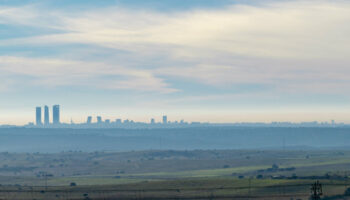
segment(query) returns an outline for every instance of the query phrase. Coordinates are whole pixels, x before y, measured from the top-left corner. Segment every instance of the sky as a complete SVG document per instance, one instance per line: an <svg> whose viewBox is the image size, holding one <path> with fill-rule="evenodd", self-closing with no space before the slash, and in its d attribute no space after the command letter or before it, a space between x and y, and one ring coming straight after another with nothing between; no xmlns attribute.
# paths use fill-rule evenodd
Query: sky
<svg viewBox="0 0 350 200"><path fill-rule="evenodd" d="M212 122L328 121L333 120L350 123L350 2L345 0L178 0L38 0L0 0L0 124L23 124L34 121L35 106L61 104L62 121L83 122L88 115L95 116L99 115L112 120L118 118L149 122L151 117L159 121L162 115L168 115L169 120Z"/></svg>

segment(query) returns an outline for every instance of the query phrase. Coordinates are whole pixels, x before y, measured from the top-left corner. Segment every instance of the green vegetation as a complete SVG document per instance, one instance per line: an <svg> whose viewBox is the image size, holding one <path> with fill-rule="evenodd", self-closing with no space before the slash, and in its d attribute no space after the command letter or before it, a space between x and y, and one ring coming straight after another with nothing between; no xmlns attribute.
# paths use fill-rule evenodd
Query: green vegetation
<svg viewBox="0 0 350 200"><path fill-rule="evenodd" d="M149 198L156 199L167 198L171 196L182 198L225 199L239 199L248 196L252 199L307 199L309 192L309 185L319 178L324 186L325 194L331 198L342 196L350 184L348 177L350 173L350 151L241 151L235 150L213 151L201 151L151 151L116 153L106 152L85 153L81 152L68 152L56 154L22 154L0 153L0 199L97 199L122 197L126 199L135 199Z"/></svg>

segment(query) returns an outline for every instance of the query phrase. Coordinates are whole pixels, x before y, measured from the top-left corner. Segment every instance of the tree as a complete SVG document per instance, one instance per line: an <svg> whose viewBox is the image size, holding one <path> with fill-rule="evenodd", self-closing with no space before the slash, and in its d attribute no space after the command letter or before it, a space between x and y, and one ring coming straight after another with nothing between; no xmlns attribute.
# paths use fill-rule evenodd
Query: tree
<svg viewBox="0 0 350 200"><path fill-rule="evenodd" d="M280 167L276 164L273 164L272 167L274 169L278 169Z"/></svg>
<svg viewBox="0 0 350 200"><path fill-rule="evenodd" d="M75 182L71 182L70 185L72 187L77 186L77 184Z"/></svg>

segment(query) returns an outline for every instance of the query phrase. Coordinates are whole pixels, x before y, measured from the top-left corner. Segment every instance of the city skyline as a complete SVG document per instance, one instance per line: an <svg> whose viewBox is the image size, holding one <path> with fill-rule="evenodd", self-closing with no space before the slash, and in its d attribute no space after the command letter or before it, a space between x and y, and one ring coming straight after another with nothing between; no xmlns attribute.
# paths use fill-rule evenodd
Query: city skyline
<svg viewBox="0 0 350 200"><path fill-rule="evenodd" d="M178 115L170 115L170 120L168 119L168 115L163 112L160 114L154 115L150 115L144 112L144 117L140 118L133 118L132 116L123 114L114 114L106 115L99 112L96 112L100 114L86 112L85 115L79 116L68 110L65 110L66 114L62 116L61 115L60 105L53 105L50 112L48 105L38 106L35 107L35 113L31 112L31 121L30 119L21 123L5 123L0 120L0 125L12 125L21 126L25 125L29 123L45 125L60 124L69 124L72 122L80 124L88 123L89 119L91 124L100 122L104 122L104 120L108 120L114 122L117 120L121 120L122 123L125 120L141 123L155 123L167 124L163 122L179 122L184 121L187 123L196 122L205 123L222 124L245 123L263 123L267 124L272 123L291 123L295 124L302 123L312 123L316 122L322 124L331 124L335 122L338 124L350 124L346 120L344 121L338 120L333 118L325 117L325 120L319 120L310 118L309 120L303 120L301 119L293 121L283 120L278 120L281 118L276 118L276 120L263 120L257 121L251 120L233 120L229 119L226 121L211 121L205 118L206 116L203 117L202 120L183 120L188 118ZM267 116L263 113L260 113L262 117ZM56 111L53 111L55 107ZM289 113L284 113L287 115ZM51 116L48 114L51 113Z"/></svg>
<svg viewBox="0 0 350 200"><path fill-rule="evenodd" d="M52 106L52 121L50 121L50 118L49 113L50 113L49 108L46 104L44 107L44 111L41 106L37 106L35 109L35 123L30 122L27 124L32 124L36 126L49 127L51 126L56 127L61 124L60 117L60 105L56 105L58 104ZM113 120L109 119L105 119L104 120L102 116L97 115L94 120L93 116L89 116L88 115L85 122L79 122L77 123L90 125L95 124L106 124L115 123L119 124L126 123L141 123L135 121L131 119L117 119ZM167 123L185 124L189 122L186 122L182 119L178 121L176 119L174 122L168 121L167 117L168 116L164 115L162 117L162 121L158 122L153 118L151 118L149 124L169 124ZM74 122L72 118L70 124L74 124ZM44 113L44 121L42 121L42 117ZM63 122L62 124L68 124Z"/></svg>
<svg viewBox="0 0 350 200"><path fill-rule="evenodd" d="M37 106L35 111L35 125L40 126L45 126L52 125L50 124L56 125L60 124L60 106L58 105L53 105L52 108L52 122L50 122L50 118L49 113L50 113L49 108L46 104L43 111L41 106ZM44 121L42 121L42 116L44 116Z"/></svg>
<svg viewBox="0 0 350 200"><path fill-rule="evenodd" d="M32 120L32 107L50 102L59 102L65 106L65 115L61 117L62 122L76 121L81 123L91 113L109 118L123 116L145 122L156 115L157 122L165 112L171 120L184 118L190 121L225 123L233 122L310 121L328 121L333 120L350 123L350 96L347 92L350 87L350 62L348 55L350 41L348 23L350 19L350 2L341 0L304 1L294 0L190 0L146 0L68 1L64 0L36 1L0 0L0 118L0 124L24 124Z"/></svg>
<svg viewBox="0 0 350 200"><path fill-rule="evenodd" d="M350 199L350 144L350 0L46 0L0 0L0 198L8 200L51 199L123 199L127 200L172 199Z"/></svg>
<svg viewBox="0 0 350 200"><path fill-rule="evenodd" d="M129 128L145 128L145 125L151 125L151 127L159 127L157 128L165 127L169 128L193 126L223 125L246 126L260 126L283 127L315 127L350 126L350 123L339 122L333 119L326 121L301 121L297 122L285 121L267 121L263 122L253 121L237 121L223 122L197 121L187 121L182 118L180 119L169 120L167 115L158 116L159 120L158 120L153 116L147 121L138 121L124 116L121 118L112 117L110 118L99 115L90 115L86 116L85 121L75 121L71 117L69 122L65 121L61 121L61 114L60 105L57 104L52 106L52 122L49 115L50 111L48 105L40 106L36 106L34 114L35 117L34 122L29 122L25 124L18 125L14 124L0 124L0 127L5 125L16 126L34 127L53 128L70 128L68 127L77 128L94 128L116 128L120 127Z"/></svg>

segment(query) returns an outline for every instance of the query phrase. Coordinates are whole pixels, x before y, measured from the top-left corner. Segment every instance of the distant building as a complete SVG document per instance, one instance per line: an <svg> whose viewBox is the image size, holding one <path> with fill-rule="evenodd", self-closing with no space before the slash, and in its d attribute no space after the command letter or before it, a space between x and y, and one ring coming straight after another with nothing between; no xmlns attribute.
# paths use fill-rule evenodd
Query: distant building
<svg viewBox="0 0 350 200"><path fill-rule="evenodd" d="M106 119L105 122L106 124L110 124L110 119Z"/></svg>
<svg viewBox="0 0 350 200"><path fill-rule="evenodd" d="M36 107L36 125L38 126L42 125L42 116L41 107Z"/></svg>
<svg viewBox="0 0 350 200"><path fill-rule="evenodd" d="M60 124L60 106L58 105L54 105L53 108L53 124Z"/></svg>
<svg viewBox="0 0 350 200"><path fill-rule="evenodd" d="M101 116L97 116L97 123L100 123L98 124L102 123L102 117Z"/></svg>
<svg viewBox="0 0 350 200"><path fill-rule="evenodd" d="M116 123L118 124L121 124L122 122L122 120L120 119L116 119Z"/></svg>
<svg viewBox="0 0 350 200"><path fill-rule="evenodd" d="M88 116L87 118L87 122L85 123L90 124L92 123L92 116Z"/></svg>
<svg viewBox="0 0 350 200"><path fill-rule="evenodd" d="M164 117L163 115L163 124L167 124L168 122L166 114Z"/></svg>
<svg viewBox="0 0 350 200"><path fill-rule="evenodd" d="M49 108L50 107L46 106L44 108L44 123L46 126L50 124L49 117Z"/></svg>
<svg viewBox="0 0 350 200"><path fill-rule="evenodd" d="M151 120L151 124L155 124L155 119L153 117Z"/></svg>

